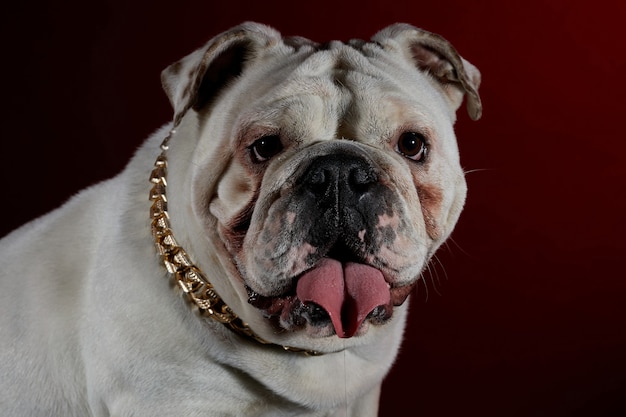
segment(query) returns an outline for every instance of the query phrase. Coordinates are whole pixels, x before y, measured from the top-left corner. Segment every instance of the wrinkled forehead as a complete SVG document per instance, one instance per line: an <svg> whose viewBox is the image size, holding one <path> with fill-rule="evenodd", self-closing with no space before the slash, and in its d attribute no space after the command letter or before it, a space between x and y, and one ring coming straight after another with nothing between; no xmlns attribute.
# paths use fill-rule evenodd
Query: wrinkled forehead
<svg viewBox="0 0 626 417"><path fill-rule="evenodd" d="M353 40L350 44L335 41L322 45L304 45L287 57L279 50L263 58L265 63L250 81L246 89L249 93L255 88L257 94L243 94L248 111L241 114L241 124L246 125L265 124L280 130L291 129L294 136L315 135L320 139L342 137L354 139L383 136L400 125L409 123L420 124L433 119L430 108L441 100L428 79L407 62L397 59L393 59L376 44Z"/></svg>

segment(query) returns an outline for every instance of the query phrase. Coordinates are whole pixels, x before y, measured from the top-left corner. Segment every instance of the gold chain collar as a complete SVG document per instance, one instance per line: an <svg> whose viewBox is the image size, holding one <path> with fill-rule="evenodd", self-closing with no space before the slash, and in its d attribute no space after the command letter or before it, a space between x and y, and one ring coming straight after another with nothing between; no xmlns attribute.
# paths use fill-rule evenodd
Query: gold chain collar
<svg viewBox="0 0 626 417"><path fill-rule="evenodd" d="M169 146L169 140L176 132L173 128L161 144L161 153L156 159L153 170L150 176L150 181L153 185L148 198L153 202L150 210L152 234L159 254L167 271L181 288L189 301L195 305L203 316L209 317L223 324L228 328L238 334L252 339L264 345L276 346L290 352L298 352L307 355L320 355L320 352L275 344L266 340L255 334L249 326L235 314L217 293L212 285L200 269L193 264L185 250L179 246L173 235L169 220L167 209L166 187L167 161L166 152Z"/></svg>

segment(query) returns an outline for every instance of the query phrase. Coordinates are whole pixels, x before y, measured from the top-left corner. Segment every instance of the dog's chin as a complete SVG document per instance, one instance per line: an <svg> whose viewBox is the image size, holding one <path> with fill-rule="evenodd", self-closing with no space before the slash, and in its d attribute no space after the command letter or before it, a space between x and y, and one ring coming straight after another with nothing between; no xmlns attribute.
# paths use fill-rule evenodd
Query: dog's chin
<svg viewBox="0 0 626 417"><path fill-rule="evenodd" d="M333 307L332 294L326 299L316 300L309 294L321 293L321 298L327 289L320 290L308 289L304 287L317 286L333 287L324 276L312 284L306 283L306 273L294 278L292 287L279 296L263 296L248 287L249 303L260 310L275 328L280 331L304 331L309 337L316 338L330 337L335 335L341 338L359 337L366 334L372 326L384 326L392 317L394 308L403 304L415 286L417 279L410 284L399 287L394 287L385 280L376 287L367 282L365 292L369 291L371 295L363 296L366 300L364 309L360 307L355 299L360 297L346 288L345 299L341 300L341 306ZM372 268L362 265L356 268Z"/></svg>

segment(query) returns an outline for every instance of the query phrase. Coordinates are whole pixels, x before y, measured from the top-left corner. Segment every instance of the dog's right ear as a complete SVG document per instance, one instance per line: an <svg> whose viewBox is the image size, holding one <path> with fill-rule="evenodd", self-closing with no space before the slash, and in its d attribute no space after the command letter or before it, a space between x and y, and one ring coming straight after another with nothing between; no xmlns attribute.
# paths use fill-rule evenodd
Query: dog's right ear
<svg viewBox="0 0 626 417"><path fill-rule="evenodd" d="M161 75L162 84L174 110L174 125L176 126L191 107L196 111L210 103L232 79L236 78L244 69L246 63L254 59L258 52L280 41L281 37L280 33L268 26L251 22L246 22L227 31L209 40L205 46L166 68Z"/></svg>

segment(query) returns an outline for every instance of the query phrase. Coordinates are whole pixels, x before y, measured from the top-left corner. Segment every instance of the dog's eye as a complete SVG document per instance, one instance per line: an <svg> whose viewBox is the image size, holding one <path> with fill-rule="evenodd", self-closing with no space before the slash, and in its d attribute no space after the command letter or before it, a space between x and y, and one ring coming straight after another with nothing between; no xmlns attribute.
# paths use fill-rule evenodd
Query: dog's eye
<svg viewBox="0 0 626 417"><path fill-rule="evenodd" d="M426 140L423 135L415 132L405 132L400 135L396 148L397 152L410 159L417 161L423 161L427 151Z"/></svg>
<svg viewBox="0 0 626 417"><path fill-rule="evenodd" d="M262 137L256 140L250 147L252 157L255 162L264 162L268 160L277 154L282 151L283 147L279 135L271 135Z"/></svg>

